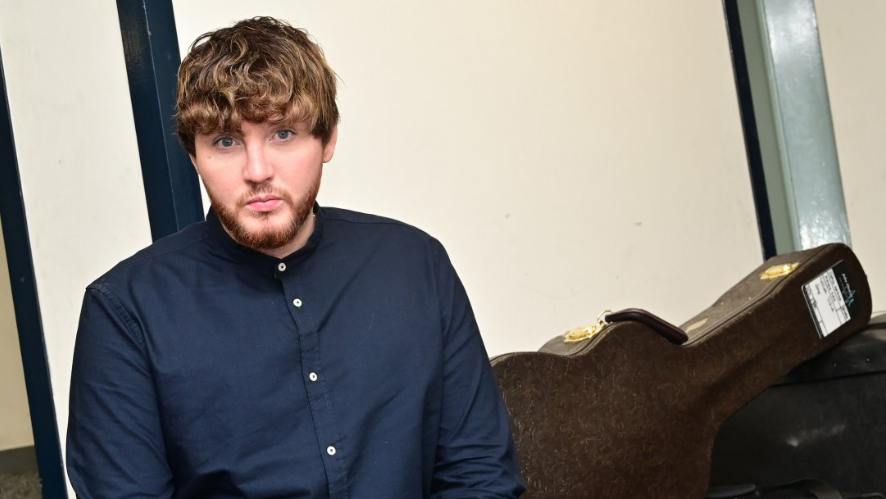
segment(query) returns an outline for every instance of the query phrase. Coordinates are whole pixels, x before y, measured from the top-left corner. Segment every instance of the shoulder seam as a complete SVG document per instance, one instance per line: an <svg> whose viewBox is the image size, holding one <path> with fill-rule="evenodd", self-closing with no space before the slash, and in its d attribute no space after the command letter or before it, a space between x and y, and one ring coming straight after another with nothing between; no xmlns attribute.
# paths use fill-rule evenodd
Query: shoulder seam
<svg viewBox="0 0 886 499"><path fill-rule="evenodd" d="M146 349L146 346L143 334L135 321L115 296L111 292L107 287L100 283L89 285L88 289L96 289L111 305L117 314L125 323L130 334L138 343L143 350Z"/></svg>
<svg viewBox="0 0 886 499"><path fill-rule="evenodd" d="M130 257L123 261L119 264L100 277L96 284L97 285L106 281L113 275L126 268L139 262L156 258L183 250L203 241L210 237L208 234L204 234L203 236L187 244L158 253L157 254L145 255L136 258L137 254Z"/></svg>
<svg viewBox="0 0 886 499"><path fill-rule="evenodd" d="M376 224L397 225L414 228L416 227L404 222L392 219L388 219L380 217L373 220L357 220L327 215L323 216L328 220L335 221L339 221L358 224Z"/></svg>
<svg viewBox="0 0 886 499"><path fill-rule="evenodd" d="M369 215L357 212L349 212L367 217L371 217L371 219L356 220L349 218L337 216L333 213L327 212L323 214L326 221L338 221L353 224L388 225L396 226L411 230L415 232L423 235L431 239L435 239L434 237L422 229L414 225L396 219L374 215Z"/></svg>

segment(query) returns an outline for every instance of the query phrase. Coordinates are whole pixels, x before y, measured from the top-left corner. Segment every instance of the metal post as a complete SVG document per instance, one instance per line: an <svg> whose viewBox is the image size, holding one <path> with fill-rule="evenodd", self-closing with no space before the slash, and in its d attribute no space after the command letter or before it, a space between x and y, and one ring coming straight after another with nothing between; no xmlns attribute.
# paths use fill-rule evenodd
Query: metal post
<svg viewBox="0 0 886 499"><path fill-rule="evenodd" d="M179 145L174 133L175 94L176 76L180 60L172 4L171 0L116 0L120 22L133 111L152 236L154 240L177 231L204 218L197 175L187 155Z"/></svg>

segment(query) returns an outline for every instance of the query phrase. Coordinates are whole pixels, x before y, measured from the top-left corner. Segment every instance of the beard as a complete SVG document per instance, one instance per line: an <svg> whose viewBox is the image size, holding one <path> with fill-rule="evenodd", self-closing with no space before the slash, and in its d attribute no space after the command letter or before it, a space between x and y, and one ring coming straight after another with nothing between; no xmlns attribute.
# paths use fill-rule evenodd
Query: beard
<svg viewBox="0 0 886 499"><path fill-rule="evenodd" d="M207 189L208 196L221 224L236 242L243 246L257 251L277 249L292 241L299 233L303 227L308 216L312 214L313 208L320 187L320 175L318 174L309 187L299 199L294 201L288 193L274 190L269 184L260 184L256 185L239 199L234 207L226 206L216 200L212 192ZM251 230L238 219L239 207L246 206L248 200L262 194L271 194L281 199L283 203L273 212L276 212L285 206L289 207L291 215L289 223L277 228L267 226L257 230ZM266 224L271 217L272 212L250 212L248 216Z"/></svg>

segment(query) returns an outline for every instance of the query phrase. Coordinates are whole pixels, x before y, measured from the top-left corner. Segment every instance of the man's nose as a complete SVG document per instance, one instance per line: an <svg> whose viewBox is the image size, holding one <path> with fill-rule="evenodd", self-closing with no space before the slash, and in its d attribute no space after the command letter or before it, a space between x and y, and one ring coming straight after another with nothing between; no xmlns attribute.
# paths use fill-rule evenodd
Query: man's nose
<svg viewBox="0 0 886 499"><path fill-rule="evenodd" d="M244 173L244 179L252 183L261 183L265 182L273 177L273 168L270 162L263 147L259 144L251 145L247 144L246 151L246 163Z"/></svg>

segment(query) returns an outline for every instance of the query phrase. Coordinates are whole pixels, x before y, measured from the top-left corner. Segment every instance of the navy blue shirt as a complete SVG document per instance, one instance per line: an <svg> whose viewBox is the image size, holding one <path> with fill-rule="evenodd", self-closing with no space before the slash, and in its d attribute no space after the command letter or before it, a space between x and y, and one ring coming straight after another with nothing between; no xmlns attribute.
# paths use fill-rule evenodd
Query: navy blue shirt
<svg viewBox="0 0 886 499"><path fill-rule="evenodd" d="M72 485L80 498L329 498L333 499L514 498L523 492L505 408L465 292L440 243L417 229L392 220L336 209L316 207L315 229L305 247L282 260L241 247L231 239L214 216L160 241L122 262L87 288L76 343L71 389L66 466Z"/></svg>

